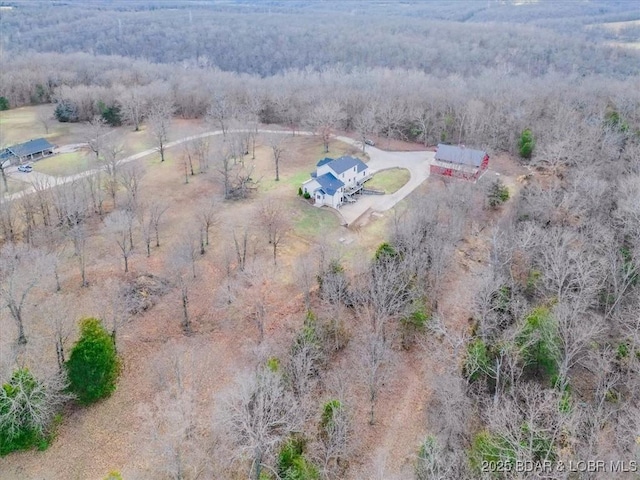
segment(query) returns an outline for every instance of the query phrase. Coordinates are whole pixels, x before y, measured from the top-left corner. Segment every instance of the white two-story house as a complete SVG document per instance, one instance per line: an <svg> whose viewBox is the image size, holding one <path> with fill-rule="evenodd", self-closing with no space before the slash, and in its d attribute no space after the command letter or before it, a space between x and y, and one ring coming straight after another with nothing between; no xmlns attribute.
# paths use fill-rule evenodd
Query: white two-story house
<svg viewBox="0 0 640 480"><path fill-rule="evenodd" d="M316 166L316 172L311 173L311 178L302 184L303 193L309 193L314 200L317 206L326 205L335 208L339 208L344 202L346 196L360 188L362 184L369 176L369 169L367 165L358 158L351 156L343 156L337 159L325 158L319 161Z"/></svg>

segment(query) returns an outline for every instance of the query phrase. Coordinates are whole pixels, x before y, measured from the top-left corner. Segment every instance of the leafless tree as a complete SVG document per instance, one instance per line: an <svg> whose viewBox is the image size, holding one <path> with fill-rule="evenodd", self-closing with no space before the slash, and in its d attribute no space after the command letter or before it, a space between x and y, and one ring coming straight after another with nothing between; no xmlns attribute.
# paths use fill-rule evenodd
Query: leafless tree
<svg viewBox="0 0 640 480"><path fill-rule="evenodd" d="M5 241L13 242L16 237L16 231L17 227L16 222L15 207L15 203L5 199L4 195L0 195L0 230Z"/></svg>
<svg viewBox="0 0 640 480"><path fill-rule="evenodd" d="M559 352L557 352L559 362L559 390L563 392L568 384L568 376L571 369L585 352L591 342L604 331L604 327L601 316L585 310L578 304L564 301L555 305L552 312L557 330L557 337L559 341Z"/></svg>
<svg viewBox="0 0 640 480"><path fill-rule="evenodd" d="M311 309L311 291L316 283L316 273L310 257L302 257L297 260L295 269L294 270L296 274L296 284L302 291L304 298L305 306L305 310L308 311Z"/></svg>
<svg viewBox="0 0 640 480"><path fill-rule="evenodd" d="M221 130L225 140L228 130L230 121L235 117L235 107L232 102L231 99L223 95L215 95L207 112L207 117L211 123L218 126Z"/></svg>
<svg viewBox="0 0 640 480"><path fill-rule="evenodd" d="M247 198L257 187L257 181L252 178L253 174L253 166L247 168L244 163L234 160L233 155L227 151L221 153L218 159L218 171L220 174L224 189L224 193L225 199L240 199Z"/></svg>
<svg viewBox="0 0 640 480"><path fill-rule="evenodd" d="M69 307L72 303L70 298L64 297L59 294L56 294L46 299L44 303L45 317L45 321L55 345L57 363L59 371L63 371L66 360L65 347L75 327L73 318Z"/></svg>
<svg viewBox="0 0 640 480"><path fill-rule="evenodd" d="M194 156L198 164L199 173L203 173L207 171L209 167L210 157L210 143L208 138L202 137L191 141L191 148Z"/></svg>
<svg viewBox="0 0 640 480"><path fill-rule="evenodd" d="M275 181L280 181L279 171L280 163L286 150L285 151L286 143L286 138L282 135L275 135L275 134L270 137L269 141L269 145L271 149L273 156L275 167Z"/></svg>
<svg viewBox="0 0 640 480"><path fill-rule="evenodd" d="M0 162L0 175L2 178L3 185L4 189L0 191L1 195L0 196L2 196L9 191L8 182L6 173L6 169L10 164L8 160L7 160Z"/></svg>
<svg viewBox="0 0 640 480"><path fill-rule="evenodd" d="M229 434L244 454L251 460L249 478L253 480L258 480L264 468L272 459L272 455L281 442L300 427L297 404L291 393L287 391L280 373L271 370L263 367L250 376L243 378L227 400L224 415L224 420L228 427Z"/></svg>
<svg viewBox="0 0 640 480"><path fill-rule="evenodd" d="M240 271L244 271L248 260L247 256L249 252L249 234L248 229L246 226L243 231L243 236L239 239L238 239L234 230L233 235L236 256L237 262L237 267Z"/></svg>
<svg viewBox="0 0 640 480"><path fill-rule="evenodd" d="M193 333L192 320L189 308L189 290L190 282L186 277L191 276L193 281L197 276L197 260L201 254L201 241L198 229L193 229L184 235L177 246L169 257L168 267L180 290L180 295L183 317L183 327L185 334L189 335ZM186 274L190 271L191 275Z"/></svg>
<svg viewBox="0 0 640 480"><path fill-rule="evenodd" d="M103 148L107 142L106 135L108 135L109 127L101 115L96 115L88 122L85 134L85 138L89 147L94 154L96 159L100 158L103 152Z"/></svg>
<svg viewBox="0 0 640 480"><path fill-rule="evenodd" d="M145 424L149 447L158 461L153 468L156 474L164 475L173 480L195 480L201 478L211 478L212 446L211 430L208 425L208 406L212 403L200 401L206 394L200 386L203 380L198 366L203 364L202 355L197 361L186 347L176 344L170 346L170 350L156 359L158 392L152 401L141 406L140 412Z"/></svg>
<svg viewBox="0 0 640 480"><path fill-rule="evenodd" d="M149 108L147 119L151 134L153 137L157 146L157 149L160 154L161 162L164 162L165 158L165 149L168 138L171 120L174 112L174 105L172 101L168 99L157 99L153 102L152 102Z"/></svg>
<svg viewBox="0 0 640 480"><path fill-rule="evenodd" d="M131 88L127 88L123 94L119 96L122 116L126 123L133 125L136 132L140 130L140 125L145 114L145 106L146 100L143 91L143 87L133 87Z"/></svg>
<svg viewBox="0 0 640 480"><path fill-rule="evenodd" d="M210 229L216 224L217 218L218 205L211 199L204 202L199 206L197 215L201 228L204 233L204 246L209 246L210 240Z"/></svg>
<svg viewBox="0 0 640 480"><path fill-rule="evenodd" d="M274 266L277 262L277 249L290 229L290 224L287 219L286 215L279 203L264 203L259 209L257 217L258 223L267 231L268 242L272 248Z"/></svg>
<svg viewBox="0 0 640 480"><path fill-rule="evenodd" d="M104 175L101 171L97 171L95 174L87 176L83 178L83 185L88 194L88 198L90 198L93 209L94 212L102 218L104 211L104 202L105 198L103 186L106 186L103 176Z"/></svg>
<svg viewBox="0 0 640 480"><path fill-rule="evenodd" d="M105 219L104 224L105 225L104 229L105 233L114 239L118 246L124 261L124 271L126 274L129 270L129 259L133 249L131 242L130 235L131 230L135 217L131 212L124 210L117 210L108 215Z"/></svg>
<svg viewBox="0 0 640 480"><path fill-rule="evenodd" d="M35 249L29 249L26 245L7 243L0 250L0 299L9 312L16 325L18 331L17 344L22 345L27 343L24 326L24 308L31 292L46 274L47 263L43 254Z"/></svg>
<svg viewBox="0 0 640 480"><path fill-rule="evenodd" d="M358 356L362 363L361 376L367 390L369 406L369 425L375 425L375 410L380 390L391 373L391 352L387 342L383 339L381 334L375 333L370 333L366 336L364 345L363 345Z"/></svg>
<svg viewBox="0 0 640 480"><path fill-rule="evenodd" d="M324 147L325 154L329 152L329 142L334 129L338 128L343 120L344 116L341 106L337 101L327 100L317 105L309 114L308 121L311 128L321 137Z"/></svg>
<svg viewBox="0 0 640 480"><path fill-rule="evenodd" d="M98 300L98 304L100 317L106 327L110 331L112 340L117 350L118 344L118 333L121 327L127 323L130 319L131 303L129 296L127 294L126 284L115 278L107 279L107 281L102 288L102 294Z"/></svg>
<svg viewBox="0 0 640 480"><path fill-rule="evenodd" d="M122 156L123 146L115 139L111 139L111 141L104 143L101 147L103 152L99 160L103 163L103 167L106 173L105 184L105 189L111 198L113 204L113 208L116 208L116 197L120 184L120 171L123 158Z"/></svg>
<svg viewBox="0 0 640 480"><path fill-rule="evenodd" d="M371 135L375 134L377 126L376 119L376 114L374 108L371 106L367 106L354 118L354 127L357 133L362 146L362 151L364 154L366 147L366 142Z"/></svg>
<svg viewBox="0 0 640 480"><path fill-rule="evenodd" d="M160 247L160 238L159 234L160 228L160 224L164 215L169 208L168 204L161 201L153 201L149 208L149 221L152 225L155 236L156 243L156 247Z"/></svg>
<svg viewBox="0 0 640 480"><path fill-rule="evenodd" d="M132 163L122 167L119 172L120 184L123 186L127 193L127 208L135 211L137 206L139 195L140 183L145 173L145 169L140 165L136 163Z"/></svg>
<svg viewBox="0 0 640 480"><path fill-rule="evenodd" d="M38 109L38 120L44 129L47 136L49 131L55 120L53 116L52 112L48 107L46 110Z"/></svg>
<svg viewBox="0 0 640 480"><path fill-rule="evenodd" d="M86 278L86 246L88 234L87 228L83 223L79 223L70 227L66 231L66 236L71 239L74 250L74 257L77 259L81 277L81 286L84 287L88 286L88 282Z"/></svg>

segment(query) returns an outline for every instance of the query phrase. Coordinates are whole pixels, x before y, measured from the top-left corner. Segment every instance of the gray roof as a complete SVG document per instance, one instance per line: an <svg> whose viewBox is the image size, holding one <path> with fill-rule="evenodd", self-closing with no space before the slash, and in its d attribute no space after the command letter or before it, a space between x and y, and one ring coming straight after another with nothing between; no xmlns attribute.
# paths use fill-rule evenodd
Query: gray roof
<svg viewBox="0 0 640 480"><path fill-rule="evenodd" d="M53 149L54 145L50 144L47 140L43 138L39 138L20 144L9 147L5 151L18 157L22 157L43 152L44 151Z"/></svg>
<svg viewBox="0 0 640 480"><path fill-rule="evenodd" d="M327 173L316 178L316 181L321 185L321 189L326 193L332 196L335 194L338 189L344 186L344 184L341 180L337 179L332 173Z"/></svg>
<svg viewBox="0 0 640 480"><path fill-rule="evenodd" d="M340 174L356 166L357 168L357 172L361 172L367 168L366 164L359 159L355 157L351 156L343 156L330 162L329 166L336 174Z"/></svg>
<svg viewBox="0 0 640 480"><path fill-rule="evenodd" d="M438 144L437 150L434 158L439 161L471 166L480 167L483 160L486 155L486 152L467 148L463 146L457 146L442 144Z"/></svg>

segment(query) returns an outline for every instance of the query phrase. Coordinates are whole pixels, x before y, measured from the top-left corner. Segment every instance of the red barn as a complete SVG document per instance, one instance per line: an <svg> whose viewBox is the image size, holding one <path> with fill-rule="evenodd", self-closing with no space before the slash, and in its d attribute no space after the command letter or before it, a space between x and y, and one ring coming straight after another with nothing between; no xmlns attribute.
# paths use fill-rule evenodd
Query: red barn
<svg viewBox="0 0 640 480"><path fill-rule="evenodd" d="M488 168L489 158L488 154L484 151L465 148L464 146L455 146L443 144L439 144L436 151L435 158L430 167L431 174L451 177L474 181L478 179Z"/></svg>

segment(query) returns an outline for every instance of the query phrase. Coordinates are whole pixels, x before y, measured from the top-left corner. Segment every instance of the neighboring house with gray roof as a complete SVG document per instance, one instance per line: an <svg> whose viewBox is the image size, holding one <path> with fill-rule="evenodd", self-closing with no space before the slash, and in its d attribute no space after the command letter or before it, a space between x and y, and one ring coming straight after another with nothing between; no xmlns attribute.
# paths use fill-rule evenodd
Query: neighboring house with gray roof
<svg viewBox="0 0 640 480"><path fill-rule="evenodd" d="M311 178L302 184L303 193L308 193L314 200L317 206L326 205L337 209L354 194L362 188L362 184L370 178L368 166L358 158L351 156L343 156L336 159L325 158L316 163L316 172L311 172Z"/></svg>
<svg viewBox="0 0 640 480"><path fill-rule="evenodd" d="M430 166L430 174L466 179L475 181L488 169L489 157L485 151L471 149L467 148L463 145L458 146L442 144L438 144L434 159Z"/></svg>
<svg viewBox="0 0 640 480"><path fill-rule="evenodd" d="M16 164L25 162L52 155L55 147L44 138L39 138L20 144L9 147L0 152L0 163L4 165L6 161L10 164Z"/></svg>

